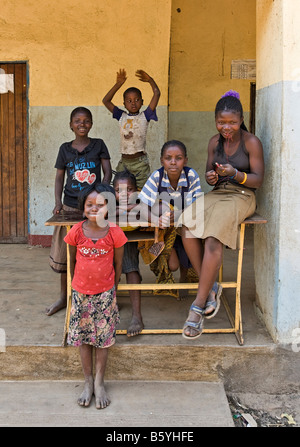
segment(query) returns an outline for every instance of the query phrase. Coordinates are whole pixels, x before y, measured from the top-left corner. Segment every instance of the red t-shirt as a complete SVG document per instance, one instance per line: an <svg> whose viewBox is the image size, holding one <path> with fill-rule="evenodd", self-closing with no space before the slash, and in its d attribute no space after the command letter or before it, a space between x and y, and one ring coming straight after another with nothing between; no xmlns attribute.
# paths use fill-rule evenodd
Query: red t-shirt
<svg viewBox="0 0 300 447"><path fill-rule="evenodd" d="M91 239L85 236L82 229L83 221L73 226L64 239L66 243L77 247L75 271L71 286L78 292L90 295L94 294L98 294L111 289L114 285L115 273L113 262L114 256L114 248L118 248L122 246L127 242L127 238L121 228L108 222L110 226L107 234L104 238L100 239L94 243Z"/></svg>

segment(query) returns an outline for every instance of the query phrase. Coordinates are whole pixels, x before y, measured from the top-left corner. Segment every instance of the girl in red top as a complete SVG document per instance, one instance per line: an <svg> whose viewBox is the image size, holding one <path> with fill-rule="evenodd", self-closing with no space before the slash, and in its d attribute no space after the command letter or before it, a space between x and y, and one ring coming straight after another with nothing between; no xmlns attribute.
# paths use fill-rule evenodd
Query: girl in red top
<svg viewBox="0 0 300 447"><path fill-rule="evenodd" d="M100 183L86 188L80 198L81 207L87 220L74 225L64 239L66 243L70 245L70 254L72 274L72 286L73 290L68 343L74 346L79 346L85 382L84 390L78 400L78 404L82 406L88 406L94 393L96 402L96 409L105 408L110 402L104 387L104 376L108 353L108 347L115 343L116 326L119 321L119 314L116 299L116 290L121 274L124 245L127 241L125 234L118 226L107 221L106 218L108 211L109 194L114 194L114 190L107 184ZM95 380L93 376L93 347L96 347L95 362Z"/></svg>

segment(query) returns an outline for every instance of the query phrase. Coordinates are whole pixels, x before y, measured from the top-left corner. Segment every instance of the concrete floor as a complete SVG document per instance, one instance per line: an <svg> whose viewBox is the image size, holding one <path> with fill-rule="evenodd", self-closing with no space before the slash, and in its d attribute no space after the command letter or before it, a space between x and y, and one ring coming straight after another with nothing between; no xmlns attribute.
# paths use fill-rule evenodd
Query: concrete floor
<svg viewBox="0 0 300 447"><path fill-rule="evenodd" d="M0 249L1 253L0 261L1 301L0 328L5 329L6 337L6 345L11 346L46 346L60 346L62 340L65 312L61 311L49 318L45 313L46 307L55 301L59 294L59 275L55 274L48 266L49 249L35 246L2 244ZM254 310L255 289L253 269L253 255L252 234L250 233L246 243L244 258L242 288L242 303L243 327L245 338L245 346L272 345L272 340L257 317ZM145 328L170 328L181 329L185 320L194 295L190 294L187 300L179 301L170 296L155 296L147 294L142 297L142 309ZM155 344L166 343L184 345L190 345L191 341L183 339L180 334L168 335L144 335L128 339L126 335L118 335L117 344ZM193 345L200 346L216 345L237 346L237 340L233 334L204 334L198 339L193 341ZM121 318L119 329L125 329L130 321L131 309L129 297L120 292L117 297L120 306ZM224 275L224 280L234 280L236 253L230 250L225 250ZM205 320L205 328L230 327L224 308L221 306L220 310L216 317L210 320ZM141 270L144 282L155 282L155 277L148 267L141 262ZM234 290L226 289L226 297L234 304ZM122 276L122 283L126 279Z"/></svg>
<svg viewBox="0 0 300 447"><path fill-rule="evenodd" d="M109 433L113 433L111 427L131 427L133 432L138 432L135 427L174 427L186 427L191 432L197 427L234 427L225 392L221 383L203 382L111 381L107 381L107 390L112 401L106 409L97 410L93 401L88 409L77 406L76 401L83 385L75 381L62 381L42 382L38 381L24 382L0 382L0 427L17 425L21 427L67 427L101 427L110 428Z"/></svg>
<svg viewBox="0 0 300 447"><path fill-rule="evenodd" d="M269 403L268 407L278 412L291 411L300 422L299 375L300 365L299 356L275 345L255 311L255 288L253 268L253 236L250 227L246 232L242 286L242 311L245 344L239 347L234 334L203 334L199 339L192 341L186 340L179 334L142 335L130 338L125 335L118 335L116 344L110 351L106 377L116 405L108 407L98 424L107 423L106 415L113 411L112 421L119 421L119 426L148 425L171 426L171 419L177 426L232 426L228 403L223 397L227 394L239 395L239 400L254 395L252 402ZM71 408L71 401L76 405L74 394L82 380L81 366L77 348L62 347L62 340L65 314L63 310L50 317L45 314L45 308L57 299L59 291L59 278L48 266L49 249L24 245L1 244L0 249L0 410L0 425L59 425L60 414L64 418L62 424L72 424L70 414L78 424L77 409ZM148 294L141 299L145 328L182 328L194 295L183 302L169 296L154 296ZM127 329L131 311L129 297L122 295L117 298L120 305L121 321L119 329ZM225 249L224 280L234 279L236 253ZM223 306L214 319L205 321L205 328L228 327L229 323ZM144 282L154 282L154 276L147 266L140 264ZM50 405L48 413L52 415L47 421L47 390L51 390L51 399L56 399L57 411ZM85 414L85 425L93 424L96 410L91 408ZM10 403L5 413L5 401L15 401L15 393L20 390L18 403ZM234 291L227 290L226 295L230 302L234 302ZM218 421L208 416L221 410L224 417L218 416ZM30 406L26 411L26 399L33 388ZM155 416L148 418L152 403L156 409ZM125 409L127 402L133 410L128 414ZM161 396L166 393L169 404Z"/></svg>

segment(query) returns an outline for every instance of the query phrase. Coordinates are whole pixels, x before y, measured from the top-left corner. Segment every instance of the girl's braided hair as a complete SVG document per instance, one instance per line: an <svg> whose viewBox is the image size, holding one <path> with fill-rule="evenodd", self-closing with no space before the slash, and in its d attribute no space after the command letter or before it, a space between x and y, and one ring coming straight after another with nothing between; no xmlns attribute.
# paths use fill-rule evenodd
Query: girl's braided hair
<svg viewBox="0 0 300 447"><path fill-rule="evenodd" d="M131 173L128 169L125 168L125 170L119 172L115 172L115 175L113 181L113 186L115 186L118 180L125 180L129 181L137 190L137 186L136 179L135 175Z"/></svg>
<svg viewBox="0 0 300 447"><path fill-rule="evenodd" d="M187 151L186 147L184 143L178 140L172 140L165 142L163 146L162 145L161 153L161 157L163 157L165 151L170 147L176 146L180 148L182 150L184 157L187 157Z"/></svg>
<svg viewBox="0 0 300 447"><path fill-rule="evenodd" d="M238 112L240 115L240 117L243 117L243 108L240 99L239 93L232 90L230 90L223 95L221 99L217 103L215 109L215 119L218 113L225 111L229 111L237 114ZM224 148L223 144L225 140L223 136L220 135L218 143L216 150L219 155L223 155ZM243 121L240 128L248 132L247 128Z"/></svg>
<svg viewBox="0 0 300 447"><path fill-rule="evenodd" d="M112 205L112 200L107 199L111 196L109 195L115 196L115 192L113 188L109 185L106 183L102 183L98 182L91 185L89 185L85 187L79 192L78 199L78 208L83 211L86 200L90 193L91 194L94 190L98 193L103 195L109 205Z"/></svg>
<svg viewBox="0 0 300 447"><path fill-rule="evenodd" d="M71 113L70 117L70 121L72 121L73 117L78 113L85 113L90 119L92 123L93 121L92 114L90 110L85 107L76 107Z"/></svg>

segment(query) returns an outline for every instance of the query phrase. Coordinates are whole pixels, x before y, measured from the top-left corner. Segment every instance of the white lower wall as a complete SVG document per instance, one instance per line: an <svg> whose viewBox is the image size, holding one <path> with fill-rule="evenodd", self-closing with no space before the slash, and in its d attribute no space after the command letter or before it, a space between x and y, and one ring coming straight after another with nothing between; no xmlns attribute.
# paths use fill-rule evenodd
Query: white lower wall
<svg viewBox="0 0 300 447"><path fill-rule="evenodd" d="M300 92L292 81L277 83L257 91L257 102L256 133L263 143L266 167L264 184L258 193L258 211L268 219L268 223L255 230L255 259L254 263L256 278L257 302L265 322L274 340L280 343L293 343L300 324L300 187L299 175L300 157L299 145L300 141L299 106L300 102Z"/></svg>

